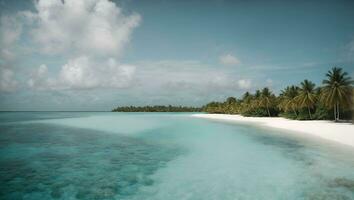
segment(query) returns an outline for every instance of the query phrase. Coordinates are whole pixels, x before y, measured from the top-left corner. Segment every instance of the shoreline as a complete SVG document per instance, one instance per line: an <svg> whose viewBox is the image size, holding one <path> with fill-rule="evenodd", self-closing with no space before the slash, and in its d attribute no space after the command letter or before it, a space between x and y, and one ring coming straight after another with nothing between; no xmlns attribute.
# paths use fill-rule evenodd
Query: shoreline
<svg viewBox="0 0 354 200"><path fill-rule="evenodd" d="M279 117L245 117L240 115L218 114L193 114L192 117L202 118L216 120L231 122L249 124L254 124L260 126L275 128L286 130L294 132L301 134L312 136L331 141L349 146L354 147L354 124L348 123L336 123L332 121L320 120L303 121L293 120L283 118Z"/></svg>

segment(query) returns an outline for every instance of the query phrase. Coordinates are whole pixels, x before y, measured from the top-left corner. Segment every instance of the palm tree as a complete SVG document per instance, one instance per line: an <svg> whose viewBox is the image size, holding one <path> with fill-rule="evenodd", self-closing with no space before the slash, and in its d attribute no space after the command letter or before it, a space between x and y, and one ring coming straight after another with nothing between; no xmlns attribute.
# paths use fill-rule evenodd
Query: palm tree
<svg viewBox="0 0 354 200"><path fill-rule="evenodd" d="M236 98L234 97L228 97L226 101L228 105L229 104L233 104L236 103Z"/></svg>
<svg viewBox="0 0 354 200"><path fill-rule="evenodd" d="M232 114L237 113L236 108L235 110L237 99L234 97L228 97L224 103L225 111L228 114Z"/></svg>
<svg viewBox="0 0 354 200"><path fill-rule="evenodd" d="M317 100L317 98L315 92L315 84L310 81L307 80L303 80L305 81L301 82L301 86L299 90L299 93L295 99L297 103L298 102L301 108L302 107L307 107L310 119L312 119L311 112L311 110L309 109L313 108Z"/></svg>
<svg viewBox="0 0 354 200"><path fill-rule="evenodd" d="M253 97L253 96L250 92L246 91L248 92L245 92L242 98L241 106L240 111L244 113L250 110L251 109L251 105Z"/></svg>
<svg viewBox="0 0 354 200"><path fill-rule="evenodd" d="M285 88L285 89L281 91L280 98L279 108L285 111L285 112L290 111L290 110L294 112L295 116L297 116L296 107L297 109L297 103L295 99L299 92L299 88L296 86L292 85L292 86L289 87L289 86Z"/></svg>
<svg viewBox="0 0 354 200"><path fill-rule="evenodd" d="M242 99L245 103L249 103L249 102L252 97L252 96L248 91L246 92L245 92Z"/></svg>
<svg viewBox="0 0 354 200"><path fill-rule="evenodd" d="M347 72L342 72L342 68L333 67L331 71L330 69L326 74L327 79L322 82L324 85L321 92L321 100L324 104L325 105L330 108L333 108L334 112L334 120L337 121L339 120L340 106L346 106L350 105L351 100L350 97L352 90L352 86L353 82L350 77L349 77Z"/></svg>
<svg viewBox="0 0 354 200"><path fill-rule="evenodd" d="M261 99L261 92L260 90L256 90L255 94L254 94L251 102L250 103L252 108L255 109L259 108L261 105L260 106L261 102L260 103Z"/></svg>
<svg viewBox="0 0 354 200"><path fill-rule="evenodd" d="M269 117L271 116L270 114L269 107L270 103L271 105L272 98L272 94L270 90L268 90L270 89L266 87L264 88L263 89L261 93L260 104L260 105L265 106Z"/></svg>

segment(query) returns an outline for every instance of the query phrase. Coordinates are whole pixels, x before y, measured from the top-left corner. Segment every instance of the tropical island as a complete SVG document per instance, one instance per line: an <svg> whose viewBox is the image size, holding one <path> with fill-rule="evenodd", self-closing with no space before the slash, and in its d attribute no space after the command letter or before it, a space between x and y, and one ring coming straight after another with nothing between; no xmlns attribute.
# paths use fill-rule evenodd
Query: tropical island
<svg viewBox="0 0 354 200"><path fill-rule="evenodd" d="M176 106L169 105L169 106L158 105L154 106L132 106L118 107L112 110L114 112L203 112L199 114L195 113L191 117L202 118L240 123L251 124L293 131L299 134L305 134L347 145L354 147L353 121L354 105L354 94L353 81L346 71L345 73L342 68L334 67L326 73L321 86L316 86L311 80L304 80L298 85L287 86L281 91L279 95L275 95L268 87L255 91L255 93L245 92L241 98L229 97L223 102L218 102L214 101L200 107Z"/></svg>
<svg viewBox="0 0 354 200"><path fill-rule="evenodd" d="M212 102L200 107L176 106L169 105L167 106L160 105L150 106L126 106L118 107L112 110L114 112L204 112L212 114L222 114L241 115L247 117L282 117L290 119L303 120L352 120L354 110L353 81L348 73L337 67L334 67L324 75L326 78L322 81L322 85L316 87L315 83L309 80L304 80L298 85L293 85L285 87L277 97L267 86L260 90L256 90L255 93L245 92L241 98L229 97L223 102Z"/></svg>
<svg viewBox="0 0 354 200"><path fill-rule="evenodd" d="M174 106L170 105L166 106L160 105L157 105L153 106L126 106L118 107L112 110L112 112L201 112L202 110L202 108L197 107L179 106Z"/></svg>
<svg viewBox="0 0 354 200"><path fill-rule="evenodd" d="M309 136L316 139L319 138L329 141L354 147L354 139L353 112L354 102L353 82L350 76L340 68L335 67L326 73L326 78L322 81L322 85L318 87L312 82L308 80L302 81L299 86L288 86L277 96L266 87L261 90L258 90L253 94L246 92L240 100L230 96L225 102L212 102L203 107L203 110L210 114L193 114L194 117L225 121L238 123L253 124L259 126L268 127L286 130L286 133L294 132L298 135Z"/></svg>
<svg viewBox="0 0 354 200"><path fill-rule="evenodd" d="M203 107L203 111L208 113L231 114L238 114L249 117L274 117L278 116L291 119L304 120L332 120L339 121L340 119L351 120L354 112L354 98L353 81L347 72L343 72L342 68L334 67L329 71L327 72L321 86L316 87L315 83L309 80L304 80L298 85L293 85L285 87L277 97L267 86L261 90L256 90L254 94L247 92L239 99L232 97L227 98L225 102L213 102L209 103Z"/></svg>

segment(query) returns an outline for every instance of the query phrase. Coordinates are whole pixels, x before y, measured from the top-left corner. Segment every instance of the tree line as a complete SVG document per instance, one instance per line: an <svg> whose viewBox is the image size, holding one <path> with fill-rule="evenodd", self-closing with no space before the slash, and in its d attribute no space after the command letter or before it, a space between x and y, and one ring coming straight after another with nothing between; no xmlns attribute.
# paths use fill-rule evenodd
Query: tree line
<svg viewBox="0 0 354 200"><path fill-rule="evenodd" d="M201 112L202 110L202 108L195 107L179 106L174 106L170 105L168 106L160 105L157 105L153 106L126 106L118 107L112 110L114 112Z"/></svg>
<svg viewBox="0 0 354 200"><path fill-rule="evenodd" d="M326 73L326 78L322 81L322 85L318 87L312 82L308 80L304 80L298 85L294 85L288 86L282 90L277 97L270 89L266 87L260 90L256 90L253 94L247 92L239 99L232 97L227 98L225 102L211 102L204 106L202 111L210 113L240 114L244 116L254 116L263 117L280 116L292 119L304 120L313 119L332 119L336 121L343 119L352 119L352 115L354 112L354 91L353 86L354 82L349 75L340 68L334 67Z"/></svg>

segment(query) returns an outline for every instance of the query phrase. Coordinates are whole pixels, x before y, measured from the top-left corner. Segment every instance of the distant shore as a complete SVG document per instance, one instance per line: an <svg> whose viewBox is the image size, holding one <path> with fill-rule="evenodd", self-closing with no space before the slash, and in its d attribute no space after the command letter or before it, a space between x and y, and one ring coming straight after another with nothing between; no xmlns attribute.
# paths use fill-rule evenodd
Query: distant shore
<svg viewBox="0 0 354 200"><path fill-rule="evenodd" d="M293 131L314 136L324 139L347 145L354 147L354 124L348 123L336 123L331 121L319 120L305 121L291 120L279 117L244 117L240 115L216 114L192 114L193 117L203 118L217 120L233 122L241 123L256 124L261 126L265 126L269 127L276 128Z"/></svg>

